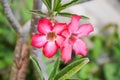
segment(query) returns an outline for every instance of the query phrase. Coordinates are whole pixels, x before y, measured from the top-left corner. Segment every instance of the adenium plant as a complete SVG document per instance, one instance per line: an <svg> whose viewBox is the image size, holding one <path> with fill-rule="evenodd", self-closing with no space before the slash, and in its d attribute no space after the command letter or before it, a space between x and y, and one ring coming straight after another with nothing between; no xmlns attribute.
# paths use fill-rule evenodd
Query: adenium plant
<svg viewBox="0 0 120 80"><path fill-rule="evenodd" d="M79 21L81 17L82 16L74 15L73 14L71 22L68 24L64 23L60 23L56 22L57 23L51 23L51 21L49 19L45 18L38 21L38 25L37 29L39 33L38 34L34 34L32 37L32 43L31 41L32 46L39 48L43 48L43 53L46 57L50 58L54 56L57 52L57 51L59 47L61 52L62 58L65 62L66 63L71 59L72 49L74 50L76 55L86 56L88 50L86 44L86 43L81 40L82 37L90 35L88 34L93 31L93 28L91 24L90 23L86 24L79 25Z"/></svg>
<svg viewBox="0 0 120 80"><path fill-rule="evenodd" d="M79 21L81 18L81 16L75 15L73 15L72 18L71 22L67 25L67 29L66 30L62 32L63 36L67 37L65 39L65 40L61 46L62 58L65 62L66 63L70 60L71 60L72 49L73 50L75 51L75 55L77 55L86 56L88 51L86 43L80 38L85 37L86 37L90 34L89 33L93 31L93 28L91 24L90 23L86 24L79 25Z"/></svg>
<svg viewBox="0 0 120 80"><path fill-rule="evenodd" d="M62 34L63 31L67 28L67 24L65 23L51 23L51 21L49 19L46 18L39 20L38 25L38 30L39 34L36 34L32 36L32 44L31 42L32 46L39 48L42 48L43 46L43 52L46 57L50 58L54 56L57 52L58 48L60 48L65 39L65 38Z"/></svg>
<svg viewBox="0 0 120 80"><path fill-rule="evenodd" d="M66 12L60 12L64 9L68 8L68 7L79 3L83 1L81 0L73 0L65 4L63 4L62 5L61 0L53 0L53 2L52 4L52 0L43 0L43 2L46 6L48 10L48 13L42 12L44 11L36 10L31 10L32 13L38 14L44 18L40 19L39 19L37 27L38 33L34 34L31 39L31 45L37 48L42 48L43 53L45 57L50 58L52 58L59 50L60 52L61 59L65 62L63 63L68 63L71 59L72 55L72 51L74 51L74 54L77 55L86 56L88 51L87 45L86 44L82 39L83 37L87 37L90 33L94 31L94 29L91 23L81 24L79 24L80 20L81 19L88 18L88 17L80 15L70 13ZM64 80L69 78L73 75L78 71L87 63L88 63L89 59L87 58L83 58L72 62L72 63L67 66L61 71L57 73L59 66L60 60L58 59L56 60L54 68L50 75L49 80ZM59 16L58 15L66 17L70 17L71 19L68 24L66 23L59 22L59 21L54 19L55 16ZM37 62L33 60L35 59L31 59L35 62ZM71 71L72 70L74 71Z"/></svg>

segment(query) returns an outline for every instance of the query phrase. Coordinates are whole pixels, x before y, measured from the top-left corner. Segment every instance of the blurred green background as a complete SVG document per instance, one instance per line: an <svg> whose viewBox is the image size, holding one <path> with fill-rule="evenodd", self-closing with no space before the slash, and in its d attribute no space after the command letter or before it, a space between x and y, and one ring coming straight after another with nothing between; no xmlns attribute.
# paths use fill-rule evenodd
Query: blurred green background
<svg viewBox="0 0 120 80"><path fill-rule="evenodd" d="M91 45L89 48L88 57L90 58L90 62L81 70L75 75L72 77L78 78L81 80L120 80L120 40L119 36L118 29L119 26L115 23L109 23L100 27L104 27L100 30L99 29L99 34L95 34L95 35L90 37L87 39L85 39L89 46L90 45ZM16 33L14 31L11 27L11 26L8 22L3 12L3 10L1 4L0 5L0 80L8 80L9 75L13 60L14 50L15 45L17 37ZM31 15L28 10L31 10L32 8L32 1L28 0L24 0L17 2L19 1L10 2L12 0L9 0L11 6L14 13L17 18L21 24L22 25L26 23L27 21L31 19ZM26 80L35 80L35 75L33 75L33 66L30 61L30 63ZM47 65L47 71L49 75L50 69L51 67L52 69L52 65ZM74 58L78 58L80 56L78 56ZM65 66L62 64L61 62L61 66ZM112 31L112 32L110 31L111 29Z"/></svg>

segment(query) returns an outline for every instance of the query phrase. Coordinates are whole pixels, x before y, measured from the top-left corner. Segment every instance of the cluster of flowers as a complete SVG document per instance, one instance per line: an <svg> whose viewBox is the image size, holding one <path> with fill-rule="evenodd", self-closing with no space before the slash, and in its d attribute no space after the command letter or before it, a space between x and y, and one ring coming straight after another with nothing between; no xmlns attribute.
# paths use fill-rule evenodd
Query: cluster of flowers
<svg viewBox="0 0 120 80"><path fill-rule="evenodd" d="M73 15L70 23L69 24L63 23L59 23L57 22L53 24L50 20L46 18L39 20L38 25L38 27L37 28L39 33L38 34L34 34L32 37L32 41L31 45L38 48L43 48L43 52L46 57L50 58L54 56L57 52L57 51L60 47L61 54L61 57L65 62L66 63L71 60L72 50L74 50L76 56L77 55L86 56L88 50L86 44L81 38L83 37L87 37L91 31L92 32L94 30L91 24L90 23L86 24L79 25L79 21L81 18L81 16L75 15Z"/></svg>

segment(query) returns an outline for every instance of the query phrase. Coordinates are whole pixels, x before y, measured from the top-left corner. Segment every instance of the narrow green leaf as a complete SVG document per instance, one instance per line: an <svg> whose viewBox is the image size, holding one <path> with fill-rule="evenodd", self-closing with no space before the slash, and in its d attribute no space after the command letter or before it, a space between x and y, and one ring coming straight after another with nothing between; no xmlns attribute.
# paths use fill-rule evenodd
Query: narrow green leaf
<svg viewBox="0 0 120 80"><path fill-rule="evenodd" d="M79 79L65 79L68 80L81 80Z"/></svg>
<svg viewBox="0 0 120 80"><path fill-rule="evenodd" d="M64 12L60 12L62 13L56 13L60 16L67 17L72 17L73 14Z"/></svg>
<svg viewBox="0 0 120 80"><path fill-rule="evenodd" d="M52 8L52 0L46 0L50 8L51 10Z"/></svg>
<svg viewBox="0 0 120 80"><path fill-rule="evenodd" d="M45 4L48 9L48 11L51 11L52 7L52 0L42 0L44 4Z"/></svg>
<svg viewBox="0 0 120 80"><path fill-rule="evenodd" d="M59 57L58 57L54 65L54 67L52 71L48 80L56 80L54 78L57 73L59 67L60 61L59 62Z"/></svg>
<svg viewBox="0 0 120 80"><path fill-rule="evenodd" d="M61 4L61 1L63 0L54 0L54 4L53 9L55 12L57 9Z"/></svg>
<svg viewBox="0 0 120 80"><path fill-rule="evenodd" d="M44 80L44 78L42 74L41 69L37 61L34 57L30 56L30 58L33 63L35 67L37 72L38 72L40 79L40 80Z"/></svg>
<svg viewBox="0 0 120 80"><path fill-rule="evenodd" d="M89 19L89 17L82 15L81 14L83 20L84 19Z"/></svg>
<svg viewBox="0 0 120 80"><path fill-rule="evenodd" d="M75 14L64 12L60 12L62 13L56 13L60 16L67 17L71 17ZM81 18L83 19L90 19L88 17L83 15L78 15L83 17Z"/></svg>
<svg viewBox="0 0 120 80"><path fill-rule="evenodd" d="M55 80L63 80L68 79L72 76L77 72L90 61L89 60L88 58L81 58L83 59L79 59L73 62L60 71L55 77Z"/></svg>
<svg viewBox="0 0 120 80"><path fill-rule="evenodd" d="M35 14L39 14L41 16L46 17L48 15L43 12L39 10L30 10L31 13Z"/></svg>
<svg viewBox="0 0 120 80"><path fill-rule="evenodd" d="M62 5L59 9L59 11L60 11L71 6L84 2L84 0L73 0L67 3Z"/></svg>

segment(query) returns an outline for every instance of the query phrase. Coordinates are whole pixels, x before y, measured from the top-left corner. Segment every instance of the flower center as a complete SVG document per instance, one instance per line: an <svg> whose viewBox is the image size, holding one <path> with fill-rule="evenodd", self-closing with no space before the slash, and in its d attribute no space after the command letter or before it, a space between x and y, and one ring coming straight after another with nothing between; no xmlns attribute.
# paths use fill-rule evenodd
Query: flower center
<svg viewBox="0 0 120 80"><path fill-rule="evenodd" d="M56 36L55 32L49 32L47 35L47 40L52 41L54 41L55 40L57 36Z"/></svg>
<svg viewBox="0 0 120 80"><path fill-rule="evenodd" d="M73 34L73 32L69 38L70 43L74 43L75 42L77 38L77 34Z"/></svg>

